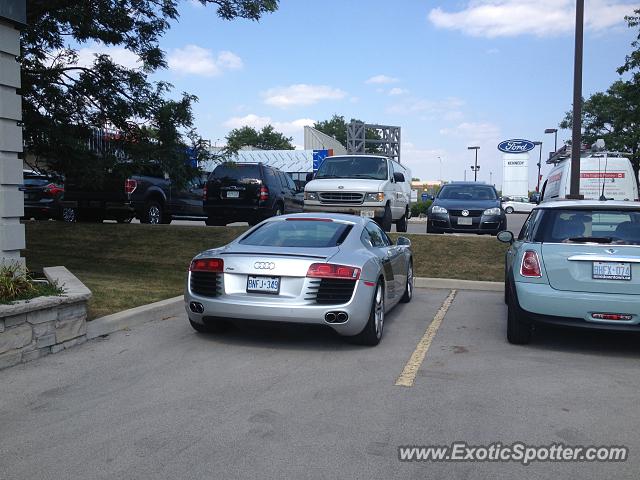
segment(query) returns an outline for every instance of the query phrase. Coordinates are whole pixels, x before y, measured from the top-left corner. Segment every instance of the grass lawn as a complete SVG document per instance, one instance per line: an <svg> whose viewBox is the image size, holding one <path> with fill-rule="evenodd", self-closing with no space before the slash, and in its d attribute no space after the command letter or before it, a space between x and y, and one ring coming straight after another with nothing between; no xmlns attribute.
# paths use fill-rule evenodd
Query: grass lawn
<svg viewBox="0 0 640 480"><path fill-rule="evenodd" d="M30 270L41 273L43 267L63 265L88 286L94 296L90 303L90 318L94 318L182 294L187 269L191 258L202 250L226 244L247 228L243 227L210 228L182 226L158 226L135 224L71 224L59 222L26 222L27 249L23 252ZM495 281L503 280L505 246L492 237L462 237L446 235L408 235L413 245L416 276Z"/></svg>

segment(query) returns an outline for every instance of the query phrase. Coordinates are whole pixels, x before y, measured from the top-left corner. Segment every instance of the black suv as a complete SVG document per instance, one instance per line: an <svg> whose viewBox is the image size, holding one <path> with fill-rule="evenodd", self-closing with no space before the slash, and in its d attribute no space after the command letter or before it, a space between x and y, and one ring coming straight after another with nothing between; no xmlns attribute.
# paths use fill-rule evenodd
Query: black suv
<svg viewBox="0 0 640 480"><path fill-rule="evenodd" d="M24 218L29 219L33 218L38 219L57 219L61 218L61 208L59 203L63 196L64 192L64 188L61 183L49 175L30 170L23 170L24 183L20 190L24 192Z"/></svg>
<svg viewBox="0 0 640 480"><path fill-rule="evenodd" d="M216 225L225 225L232 222L245 221L252 225L257 223L266 218L287 213L301 212L303 205L303 195L290 176L276 168L259 163L223 163L215 168L208 179L204 196L204 209L207 215L206 224L211 226Z"/></svg>
<svg viewBox="0 0 640 480"><path fill-rule="evenodd" d="M427 212L427 233L457 232L466 233L489 233L494 235L507 228L507 221L505 213L501 205L501 200L493 186L474 182L453 182L445 185L441 188Z"/></svg>

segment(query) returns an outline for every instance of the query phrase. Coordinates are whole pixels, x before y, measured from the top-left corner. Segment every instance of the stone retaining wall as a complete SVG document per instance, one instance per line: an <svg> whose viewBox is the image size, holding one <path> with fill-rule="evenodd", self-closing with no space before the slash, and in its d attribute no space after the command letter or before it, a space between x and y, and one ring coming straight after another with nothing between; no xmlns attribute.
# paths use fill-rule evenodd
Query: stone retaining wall
<svg viewBox="0 0 640 480"><path fill-rule="evenodd" d="M91 296L90 290L64 267L44 268L44 273L49 281L56 281L65 291L64 295L55 297L41 297L8 305L0 305L0 369L32 360L51 353L55 353L86 341L87 302Z"/></svg>

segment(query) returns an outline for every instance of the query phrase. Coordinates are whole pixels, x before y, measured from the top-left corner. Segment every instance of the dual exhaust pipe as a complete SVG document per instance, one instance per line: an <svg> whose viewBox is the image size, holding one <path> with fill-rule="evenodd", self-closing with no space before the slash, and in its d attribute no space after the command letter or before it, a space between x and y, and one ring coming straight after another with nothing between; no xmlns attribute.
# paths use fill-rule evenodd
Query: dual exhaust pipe
<svg viewBox="0 0 640 480"><path fill-rule="evenodd" d="M348 314L345 312L339 311L335 311L337 312L327 312L325 315L325 321L329 323L345 323L348 319Z"/></svg>
<svg viewBox="0 0 640 480"><path fill-rule="evenodd" d="M201 303L192 301L191 303L190 301L189 307L191 311L198 314L202 314L204 311L204 307Z"/></svg>

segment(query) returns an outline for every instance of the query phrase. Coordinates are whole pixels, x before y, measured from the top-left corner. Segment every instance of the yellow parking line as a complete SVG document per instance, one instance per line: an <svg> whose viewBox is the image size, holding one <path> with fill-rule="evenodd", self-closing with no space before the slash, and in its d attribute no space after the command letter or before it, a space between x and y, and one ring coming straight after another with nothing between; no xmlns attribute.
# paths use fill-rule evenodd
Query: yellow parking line
<svg viewBox="0 0 640 480"><path fill-rule="evenodd" d="M454 289L449 294L436 314L418 344L395 383L396 386L412 387L419 369L423 362L429 348L441 324L458 291Z"/></svg>

